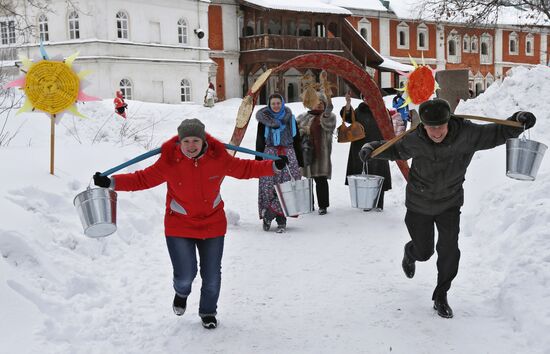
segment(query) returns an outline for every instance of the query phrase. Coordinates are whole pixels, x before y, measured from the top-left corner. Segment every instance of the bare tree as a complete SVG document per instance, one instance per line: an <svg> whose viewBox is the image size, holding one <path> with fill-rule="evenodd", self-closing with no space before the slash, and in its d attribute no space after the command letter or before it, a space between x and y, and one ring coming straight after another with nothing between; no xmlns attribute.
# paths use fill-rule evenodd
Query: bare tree
<svg viewBox="0 0 550 354"><path fill-rule="evenodd" d="M422 0L422 7L424 11L428 11L441 21L460 22L464 22L478 25L487 24L494 24L499 22L505 12L512 13L515 19L515 23L509 24L526 25L550 25L550 0Z"/></svg>

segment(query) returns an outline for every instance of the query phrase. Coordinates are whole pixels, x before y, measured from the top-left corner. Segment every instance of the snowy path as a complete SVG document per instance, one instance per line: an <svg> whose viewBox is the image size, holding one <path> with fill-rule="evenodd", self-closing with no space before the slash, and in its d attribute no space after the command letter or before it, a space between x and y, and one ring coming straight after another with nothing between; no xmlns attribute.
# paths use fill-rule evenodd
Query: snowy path
<svg viewBox="0 0 550 354"><path fill-rule="evenodd" d="M13 282L11 287L38 308L46 322L34 344L51 353L127 353L179 352L190 353L329 353L352 352L376 353L393 351L399 353L481 352L502 353L519 352L525 343L514 337L509 321L499 316L495 286L499 277L489 276L478 264L474 240L465 237L461 242L463 255L460 272L449 298L457 316L451 320L440 319L431 308L431 294L435 281L435 258L419 266L414 280L405 279L400 267L402 248L408 237L403 221L403 183L400 176L394 174L394 189L388 193L386 210L382 213L367 213L349 208L348 191L339 177L331 181L331 207L327 216L320 216L314 213L289 222L288 234L263 233L256 217L256 181L226 180L223 190L232 192L225 208L231 212L239 211L239 225L230 225L224 254L222 291L219 306L220 327L215 331L206 331L200 325L197 314L200 278L195 282L187 313L181 318L171 312L171 270L161 226L164 188L137 193L119 193L119 232L100 242L84 238L79 232L77 220L70 220L75 235L51 234L59 251L71 251L77 253L51 262L41 260L38 254L23 274L43 283L43 292ZM32 213L48 224L45 233L63 231L67 226L56 229L55 224L70 222L52 219L52 215L72 212L67 202L74 191L68 190L65 200L35 190L19 193L35 195L36 200L18 198L15 192L7 198L22 205L40 205ZM346 146L337 145L335 154L344 154ZM342 176L344 167L336 165L335 176ZM13 242L25 240L21 235L12 235ZM37 265L47 265L36 275ZM53 274L63 273L60 280Z"/></svg>

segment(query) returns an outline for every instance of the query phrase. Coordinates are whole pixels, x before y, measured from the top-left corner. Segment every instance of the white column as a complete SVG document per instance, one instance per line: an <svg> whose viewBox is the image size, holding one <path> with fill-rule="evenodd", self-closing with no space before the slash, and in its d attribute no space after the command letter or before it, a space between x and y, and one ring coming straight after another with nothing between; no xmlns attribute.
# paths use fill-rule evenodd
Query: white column
<svg viewBox="0 0 550 354"><path fill-rule="evenodd" d="M496 79L502 80L503 78L503 33L502 29L497 28L495 32L494 45L494 50L495 54L494 63L495 71L494 75ZM481 46L481 41L480 44Z"/></svg>
<svg viewBox="0 0 550 354"><path fill-rule="evenodd" d="M548 65L549 63L547 48L548 35L545 33L541 33L540 48L540 63L544 65Z"/></svg>
<svg viewBox="0 0 550 354"><path fill-rule="evenodd" d="M390 22L389 18L381 17L379 23L379 28L380 32L379 36L380 50L380 54L385 57L389 58L390 54ZM392 87L391 77L391 73L383 72L381 75L381 84L380 82L382 88L387 87Z"/></svg>
<svg viewBox="0 0 550 354"><path fill-rule="evenodd" d="M444 26L440 25L437 25L436 30L436 56L437 70L446 70L446 62L445 58L446 48ZM463 44L459 43L460 47Z"/></svg>

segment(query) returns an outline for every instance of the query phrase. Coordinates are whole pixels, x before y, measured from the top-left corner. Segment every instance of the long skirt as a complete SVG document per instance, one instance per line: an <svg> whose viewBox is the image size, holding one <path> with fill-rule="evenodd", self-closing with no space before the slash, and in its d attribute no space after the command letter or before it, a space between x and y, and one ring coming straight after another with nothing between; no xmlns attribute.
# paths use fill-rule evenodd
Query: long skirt
<svg viewBox="0 0 550 354"><path fill-rule="evenodd" d="M264 153L274 155L286 155L289 161L287 166L282 171L277 173L273 176L260 177L259 182L258 207L260 220L264 218L269 222L278 216L284 218L284 214L275 190L274 185L289 181L291 180L289 169L294 179L301 179L301 174L294 149L292 147L288 147L278 146L280 147L267 146L264 151Z"/></svg>

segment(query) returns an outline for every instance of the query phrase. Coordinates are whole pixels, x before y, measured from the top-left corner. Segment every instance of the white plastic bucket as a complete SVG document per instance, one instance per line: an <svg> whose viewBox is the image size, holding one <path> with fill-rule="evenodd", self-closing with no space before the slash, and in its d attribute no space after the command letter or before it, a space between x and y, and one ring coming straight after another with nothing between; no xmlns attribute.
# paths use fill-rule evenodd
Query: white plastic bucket
<svg viewBox="0 0 550 354"><path fill-rule="evenodd" d="M105 237L115 232L117 228L116 223L116 215L117 193L111 189L105 188L90 188L80 193L74 198L73 203L77 210L79 216L86 236L93 238Z"/></svg>
<svg viewBox="0 0 550 354"><path fill-rule="evenodd" d="M313 205L312 182L311 178L304 178L306 179L294 180L275 185L275 189L283 211L285 216L295 216L312 212L314 207Z"/></svg>
<svg viewBox="0 0 550 354"><path fill-rule="evenodd" d="M548 147L544 144L523 138L516 138L508 139L506 143L506 150L507 154L506 165L506 175L511 178L521 180L531 181L535 180L539 168L543 158L544 154Z"/></svg>
<svg viewBox="0 0 550 354"><path fill-rule="evenodd" d="M351 200L351 206L355 208L366 209L371 209L376 208L382 189L384 177L376 175L360 174L356 175L349 175L347 177Z"/></svg>

